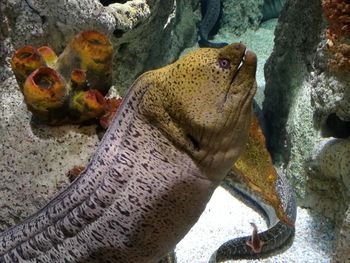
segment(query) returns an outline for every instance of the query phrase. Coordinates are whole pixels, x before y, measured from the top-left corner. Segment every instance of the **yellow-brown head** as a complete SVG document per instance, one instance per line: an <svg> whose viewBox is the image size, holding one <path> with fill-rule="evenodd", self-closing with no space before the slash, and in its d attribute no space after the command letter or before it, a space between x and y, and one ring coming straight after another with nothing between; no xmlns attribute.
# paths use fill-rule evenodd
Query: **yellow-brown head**
<svg viewBox="0 0 350 263"><path fill-rule="evenodd" d="M252 108L252 100L256 90L255 78L256 66L256 57L253 52L247 51L243 44L237 43L219 49L207 48L199 49L185 56L174 63L168 66L152 72L152 77L157 83L147 90L140 106L141 111L169 136L175 145L185 150L202 166L209 170L214 169L219 176L221 171L227 172L239 155L243 146L246 141L251 120ZM144 77L148 78L149 74Z"/></svg>

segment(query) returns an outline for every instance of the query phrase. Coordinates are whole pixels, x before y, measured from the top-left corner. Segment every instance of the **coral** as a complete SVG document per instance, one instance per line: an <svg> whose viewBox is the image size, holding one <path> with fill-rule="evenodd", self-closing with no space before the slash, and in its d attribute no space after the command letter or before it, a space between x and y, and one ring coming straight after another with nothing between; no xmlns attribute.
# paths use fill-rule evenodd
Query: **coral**
<svg viewBox="0 0 350 263"><path fill-rule="evenodd" d="M86 74L86 78L88 83L91 87L100 91L104 96L108 91L112 82L112 44L106 36L96 31L85 31L75 36L59 57L57 63L57 69L62 75L66 79L70 78L71 72L75 69L82 69Z"/></svg>
<svg viewBox="0 0 350 263"><path fill-rule="evenodd" d="M77 122L82 122L91 119L97 118L103 115L105 108L106 103L104 98L99 91L95 90L89 90L87 91L82 91L78 92L73 96L71 97L70 106L73 110L74 108L72 115Z"/></svg>
<svg viewBox="0 0 350 263"><path fill-rule="evenodd" d="M40 67L45 65L45 62L38 50L33 47L28 45L16 50L12 58L11 62L11 66L15 74L17 82L22 89L24 83L26 79L32 72Z"/></svg>
<svg viewBox="0 0 350 263"><path fill-rule="evenodd" d="M350 2L347 0L323 0L322 2L322 6L325 14L329 22L329 30L331 34L334 34L338 36L350 36Z"/></svg>
<svg viewBox="0 0 350 263"><path fill-rule="evenodd" d="M80 123L92 119L96 119L109 113L106 111L116 111L104 97L107 93L112 83L112 46L108 38L104 35L96 31L85 31L75 36L59 57L55 53L51 48L44 46L37 49L31 46L25 46L19 49L14 53L11 63L12 67L28 108L36 118L46 123L54 125L65 123Z"/></svg>
<svg viewBox="0 0 350 263"><path fill-rule="evenodd" d="M122 99L120 98L111 98L106 100L106 111L104 115L100 118L100 125L105 129L107 129L112 120L116 113L122 101Z"/></svg>
<svg viewBox="0 0 350 263"><path fill-rule="evenodd" d="M73 182L80 174L85 168L84 166L79 166L75 165L73 168L68 171L67 176L70 182Z"/></svg>
<svg viewBox="0 0 350 263"><path fill-rule="evenodd" d="M350 2L347 0L322 0L322 7L325 15L329 23L327 31L327 42L329 50L333 53L333 57L329 59L328 63L332 71L350 72Z"/></svg>
<svg viewBox="0 0 350 263"><path fill-rule="evenodd" d="M47 120L53 117L52 113L56 111L60 111L61 108L64 107L67 93L64 81L57 71L51 68L47 67L40 67L33 72L27 77L22 90L24 97L26 103L29 110L35 115L42 119Z"/></svg>
<svg viewBox="0 0 350 263"><path fill-rule="evenodd" d="M52 67L54 66L57 61L58 58L54 51L50 48L46 46L43 46L37 49L37 50L40 54L44 60L47 66Z"/></svg>

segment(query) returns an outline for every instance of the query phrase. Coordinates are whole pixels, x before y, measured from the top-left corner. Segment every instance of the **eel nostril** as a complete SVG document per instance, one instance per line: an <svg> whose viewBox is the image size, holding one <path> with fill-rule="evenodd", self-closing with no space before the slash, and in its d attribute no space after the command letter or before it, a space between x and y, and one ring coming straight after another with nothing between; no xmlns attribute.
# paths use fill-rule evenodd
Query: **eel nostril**
<svg viewBox="0 0 350 263"><path fill-rule="evenodd" d="M186 134L186 136L191 142L194 148L194 149L198 151L200 148L199 142L190 134Z"/></svg>

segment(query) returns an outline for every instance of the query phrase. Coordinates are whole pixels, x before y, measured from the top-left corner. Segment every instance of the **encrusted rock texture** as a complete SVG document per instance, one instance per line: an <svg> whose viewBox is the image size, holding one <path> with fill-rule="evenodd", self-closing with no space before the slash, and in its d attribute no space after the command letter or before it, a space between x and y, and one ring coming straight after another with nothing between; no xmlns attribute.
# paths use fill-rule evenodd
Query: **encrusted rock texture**
<svg viewBox="0 0 350 263"><path fill-rule="evenodd" d="M329 48L332 54L332 58L329 59L328 64L332 71L335 72L343 71L344 72L350 73L350 43L349 39L350 35L350 2L347 0L322 0L322 5L326 18L328 22L327 37L328 41L327 42Z"/></svg>
<svg viewBox="0 0 350 263"><path fill-rule="evenodd" d="M260 23L263 16L262 11L264 0L249 1L243 0L231 1L233 0L222 0L222 12L220 22L220 34L231 33L238 35L242 34L244 32L249 28L258 28Z"/></svg>
<svg viewBox="0 0 350 263"><path fill-rule="evenodd" d="M200 18L197 1L151 0L153 1L135 0L121 3L110 1L106 7L97 0L68 1L54 1L46 2L34 0L6 0L0 2L0 175L0 231L20 221L41 207L58 192L69 184L66 174L76 165L86 165L91 155L97 147L99 140L96 130L96 125L83 126L71 125L52 127L33 121L31 114L27 109L9 63L14 50L28 44L38 47L48 45L59 55L76 33L87 30L97 30L107 35L113 43L113 93L123 95L135 79L144 71L164 65L175 60L184 47L194 45L197 39L196 24Z"/></svg>
<svg viewBox="0 0 350 263"><path fill-rule="evenodd" d="M310 208L334 220L337 226L337 237L334 258L334 262L350 262L349 252L350 228L349 214L350 204L350 81L348 72L349 68L346 61L347 51L339 55L339 45L349 43L349 32L348 21L349 13L344 12L348 7L348 1L290 0L282 12L275 34L275 44L273 52L265 67L266 88L265 89L264 114L267 121L269 133L269 146L274 156L275 163L283 168L295 187L298 197L299 205Z"/></svg>

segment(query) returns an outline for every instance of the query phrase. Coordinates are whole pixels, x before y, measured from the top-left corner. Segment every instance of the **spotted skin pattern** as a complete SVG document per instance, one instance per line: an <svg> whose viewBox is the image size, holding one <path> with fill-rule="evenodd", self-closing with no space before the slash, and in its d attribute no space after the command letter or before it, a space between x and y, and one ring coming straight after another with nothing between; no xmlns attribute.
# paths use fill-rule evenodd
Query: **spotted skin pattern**
<svg viewBox="0 0 350 263"><path fill-rule="evenodd" d="M255 93L256 56L241 44L233 44L220 49L200 49L163 68L145 73L132 85L118 112L87 167L71 185L35 214L0 235L0 262L60 262L141 263L156 262L174 248L176 244L190 229L197 220L216 187L227 173L239 155L248 135L252 111L252 99Z"/></svg>

